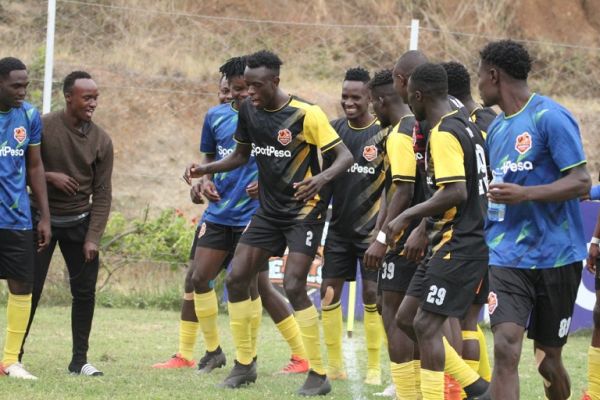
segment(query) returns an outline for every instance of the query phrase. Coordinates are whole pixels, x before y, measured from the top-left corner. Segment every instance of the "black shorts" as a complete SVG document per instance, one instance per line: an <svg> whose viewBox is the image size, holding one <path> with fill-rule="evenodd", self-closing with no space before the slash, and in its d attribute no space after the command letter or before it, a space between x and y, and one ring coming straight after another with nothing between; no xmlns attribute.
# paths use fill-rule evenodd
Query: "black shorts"
<svg viewBox="0 0 600 400"><path fill-rule="evenodd" d="M379 285L382 291L400 292L405 293L407 292L412 279L418 267L417 263L408 260L403 256L395 254L386 254L382 267L379 271Z"/></svg>
<svg viewBox="0 0 600 400"><path fill-rule="evenodd" d="M241 236L240 242L246 245L262 249L268 251L271 256L283 256L286 246L291 254L295 252L304 254L314 258L321 241L321 237L323 230L324 222L320 221L299 221L295 220L285 221L277 221L259 214L255 214L248 226Z"/></svg>
<svg viewBox="0 0 600 400"><path fill-rule="evenodd" d="M574 307L581 278L582 268L581 261L560 267L543 269L525 269L491 266L490 271L490 290L488 308L492 327L500 323L511 322L528 329L528 337L546 346L559 347L566 343Z"/></svg>
<svg viewBox="0 0 600 400"><path fill-rule="evenodd" d="M427 268L426 263L427 262L421 261L418 265L415 271L406 291L406 296L409 296L417 298L421 298L424 291L424 281Z"/></svg>
<svg viewBox="0 0 600 400"><path fill-rule="evenodd" d="M600 290L600 258L598 258L596 262L595 282L595 290L598 291Z"/></svg>
<svg viewBox="0 0 600 400"><path fill-rule="evenodd" d="M431 258L428 263L421 278L420 290L421 308L430 312L450 317L463 318L474 301L483 278L487 271L487 260L470 260Z"/></svg>
<svg viewBox="0 0 600 400"><path fill-rule="evenodd" d="M237 227L218 224L206 221L199 225L196 230L190 253L190 260L194 259L197 247L224 251L228 252L227 256L222 265L222 269L226 269L232 260L236 247L244 231L245 227ZM270 268L267 262L259 271L265 271Z"/></svg>
<svg viewBox="0 0 600 400"><path fill-rule="evenodd" d="M329 231L326 240L324 250L324 262L321 273L323 279L344 279L347 281L355 281L357 272L357 261L361 271L362 279L373 282L377 282L378 271L366 269L363 264L363 257L368 247L368 243L364 243L360 241L350 241L341 239L338 235Z"/></svg>
<svg viewBox="0 0 600 400"><path fill-rule="evenodd" d="M35 266L34 261L35 250L34 243L34 235L32 230L22 230L0 229L0 279L13 279L21 282L32 283L33 279Z"/></svg>
<svg viewBox="0 0 600 400"><path fill-rule="evenodd" d="M481 282L476 292L475 298L473 302L474 305L482 305L487 304L488 300L489 290L489 272L486 271L486 273ZM486 267L487 270L487 264Z"/></svg>

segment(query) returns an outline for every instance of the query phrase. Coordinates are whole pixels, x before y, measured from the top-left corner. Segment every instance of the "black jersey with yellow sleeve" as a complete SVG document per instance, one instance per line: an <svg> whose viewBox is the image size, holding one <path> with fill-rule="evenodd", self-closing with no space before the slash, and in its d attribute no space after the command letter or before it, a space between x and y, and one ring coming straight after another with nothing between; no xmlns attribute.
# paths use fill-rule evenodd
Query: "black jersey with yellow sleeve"
<svg viewBox="0 0 600 400"><path fill-rule="evenodd" d="M332 121L331 124L353 156L354 162L351 167L337 177L330 185L332 200L332 215L328 232L341 239L366 243L369 239L376 222L385 181L385 164L384 159L385 143L389 130L381 128L379 122L375 119L367 126L358 128L351 125L346 117ZM326 153L324 162L329 163L329 157Z"/></svg>
<svg viewBox="0 0 600 400"><path fill-rule="evenodd" d="M432 247L433 257L447 259L487 259L488 250L484 238L484 213L486 201L487 182L483 182L486 169L484 145L482 137L477 127L461 113L455 110L443 117L438 124L433 127L427 136L426 156L427 183L432 190L444 190L444 185L455 182L466 182L467 199L460 204L448 210L442 215L431 218L430 242Z"/></svg>
<svg viewBox="0 0 600 400"><path fill-rule="evenodd" d="M290 95L289 101L277 110L256 109L248 100L243 102L239 110L238 125L234 138L238 143L251 144L253 154L256 159L259 175L259 196L260 206L256 213L270 219L282 221L296 220L315 221L324 220L327 205L320 195L305 203L294 198L296 190L292 185L321 172L321 165L317 151L326 152L341 142L340 138L332 127L323 111L317 106Z"/></svg>
<svg viewBox="0 0 600 400"><path fill-rule="evenodd" d="M493 109L489 107L477 107L472 111L470 116L471 120L480 130L485 140L488 128L497 115Z"/></svg>

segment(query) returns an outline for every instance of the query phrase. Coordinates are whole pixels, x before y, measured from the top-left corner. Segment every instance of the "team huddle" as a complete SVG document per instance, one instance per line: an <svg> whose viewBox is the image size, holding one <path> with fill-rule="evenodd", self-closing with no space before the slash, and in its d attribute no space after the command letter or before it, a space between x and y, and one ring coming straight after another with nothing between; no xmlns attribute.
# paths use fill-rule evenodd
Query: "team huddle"
<svg viewBox="0 0 600 400"><path fill-rule="evenodd" d="M231 264L226 280L230 329L235 349L233 367L220 386L235 389L257 381L259 329L264 307L290 349L290 359L279 374L306 373L306 380L296 393L305 396L327 395L332 389L331 380L345 380L341 296L343 285L361 275L366 350L365 385L381 385L380 347L387 343L394 396L398 399L519 399L518 365L525 330L533 341L536 361L548 400L571 399L570 379L560 356L565 345L585 259L594 273L600 233L600 219L588 255L578 200L590 193L591 182L577 122L563 105L528 89L531 58L522 44L507 40L489 43L480 52L478 86L483 105L473 101L469 71L458 62L431 63L422 52L410 51L401 55L393 68L370 73L361 67L347 69L341 87L342 118L330 121L320 107L281 90L279 75L283 62L268 50L230 59L220 67L220 104L210 109L204 118L200 149L204 160L189 165L184 173L193 203L209 202L194 236L181 311L178 353L153 368L195 368L194 352L200 330L206 349L196 366L203 375L228 364L217 326L218 303L213 281ZM98 267L97 243L109 216L112 155L110 140L91 120L98 93L90 76L80 72L65 81L66 110L40 118L34 108L23 101L27 80L25 66L3 58L0 62L0 133L11 147L9 157L2 152L0 182L0 276L9 282L8 325L1 371L10 377L36 378L21 365L22 349L57 240L69 268L73 296L73 358L68 371L82 375L103 374L86 360L90 332ZM330 205L331 212L324 244L320 313L306 293L306 279L321 242ZM95 149L95 158L76 153L74 162L51 163L62 143L57 132L65 130ZM589 356L589 400L600 397L600 336L595 329ZM283 284L287 300L273 288L268 276L270 257L286 255ZM477 322L486 303L494 336L494 366L490 366L484 335ZM25 187L31 186L32 207ZM321 355L321 337L328 355Z"/></svg>

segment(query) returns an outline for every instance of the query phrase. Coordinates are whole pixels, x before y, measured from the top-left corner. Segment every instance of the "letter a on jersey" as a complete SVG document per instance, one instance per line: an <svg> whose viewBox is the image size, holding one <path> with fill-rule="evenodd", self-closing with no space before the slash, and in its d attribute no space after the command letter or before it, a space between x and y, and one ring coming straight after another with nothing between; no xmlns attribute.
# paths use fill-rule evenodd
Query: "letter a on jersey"
<svg viewBox="0 0 600 400"><path fill-rule="evenodd" d="M287 146L292 140L292 134L290 130L288 129L283 129L278 132L278 136L277 139L282 145Z"/></svg>
<svg viewBox="0 0 600 400"><path fill-rule="evenodd" d="M532 140L531 135L527 132L525 132L518 136L517 137L515 145L515 149L521 154L524 154L531 149L532 145Z"/></svg>
<svg viewBox="0 0 600 400"><path fill-rule="evenodd" d="M370 162L377 158L378 152L377 147L374 145L368 145L370 146L365 146L363 150L363 157L369 162Z"/></svg>

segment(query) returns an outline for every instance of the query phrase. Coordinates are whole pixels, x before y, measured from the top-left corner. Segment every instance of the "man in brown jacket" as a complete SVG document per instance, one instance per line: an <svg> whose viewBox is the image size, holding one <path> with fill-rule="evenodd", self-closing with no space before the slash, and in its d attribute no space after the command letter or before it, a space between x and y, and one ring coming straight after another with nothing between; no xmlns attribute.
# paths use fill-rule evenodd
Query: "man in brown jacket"
<svg viewBox="0 0 600 400"><path fill-rule="evenodd" d="M71 373L92 376L103 375L100 371L86 361L95 303L95 290L99 265L98 252L100 240L106 226L111 204L111 178L113 163L113 147L110 137L91 120L97 105L98 89L88 72L76 71L69 74L64 80L63 91L66 104L66 109L47 114L42 117L43 129L42 157L46 173L53 237L48 248L36 254L36 264L31 313L28 329L28 333L42 292L54 249L58 243L69 272L72 297L72 309L71 318L73 342L73 356L68 368Z"/></svg>

